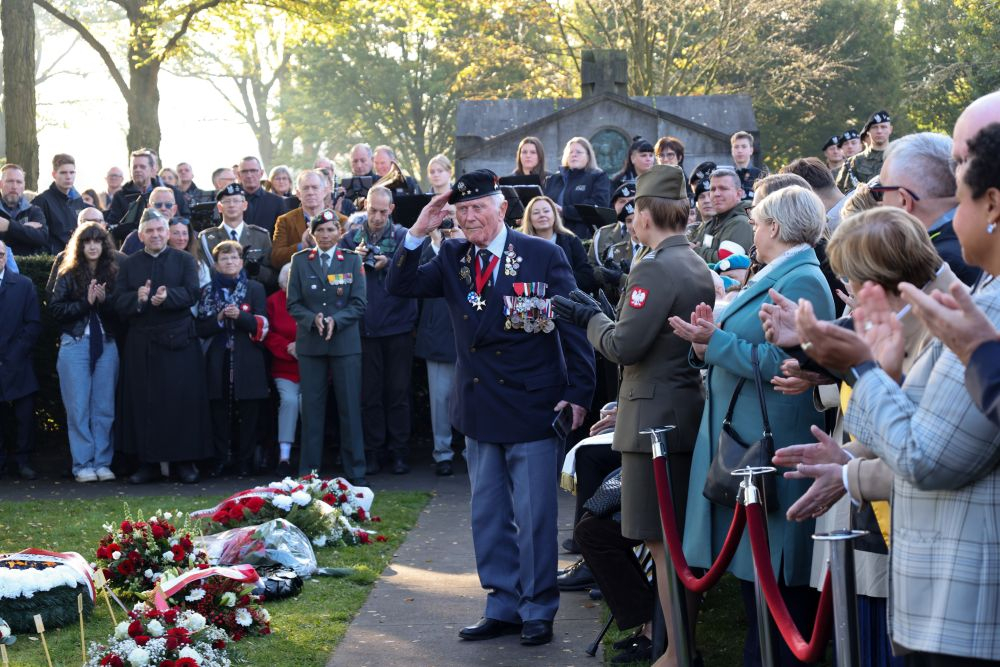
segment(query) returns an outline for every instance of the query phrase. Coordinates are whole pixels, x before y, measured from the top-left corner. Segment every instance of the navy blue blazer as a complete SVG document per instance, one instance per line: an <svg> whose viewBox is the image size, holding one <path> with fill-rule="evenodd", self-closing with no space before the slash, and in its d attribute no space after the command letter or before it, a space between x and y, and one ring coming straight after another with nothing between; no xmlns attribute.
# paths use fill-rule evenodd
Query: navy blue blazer
<svg viewBox="0 0 1000 667"><path fill-rule="evenodd" d="M1000 341L991 341L982 344L975 350L970 359L966 371L966 387L972 399L987 418L1000 427Z"/></svg>
<svg viewBox="0 0 1000 667"><path fill-rule="evenodd" d="M41 329L39 303L35 287L31 280L8 269L0 282L0 401L9 401L24 397L39 390L32 362L33 350Z"/></svg>
<svg viewBox="0 0 1000 667"><path fill-rule="evenodd" d="M506 275L504 258L500 260L497 281L486 296L486 309L478 312L468 301L469 285L459 276L463 258L470 258L466 266L474 269L475 249L467 240L446 240L435 259L420 265L421 249L409 251L401 243L390 265L387 286L391 295L421 298L444 297L454 327L458 357L451 409L451 422L461 433L478 440L494 443L514 443L540 440L556 436L551 426L555 414L552 410L561 399L589 408L595 385L595 357L582 328L558 320L552 333L528 333L518 329L506 329L502 295L514 295L513 282L546 282L546 297L568 294L575 286L572 271L561 249L546 241L508 229L505 246L522 258L514 276Z"/></svg>
<svg viewBox="0 0 1000 667"><path fill-rule="evenodd" d="M251 195L246 196L248 205L244 215L244 223L261 226L267 231L269 235L273 235L277 217L287 212L287 203L284 198L266 191L261 187Z"/></svg>

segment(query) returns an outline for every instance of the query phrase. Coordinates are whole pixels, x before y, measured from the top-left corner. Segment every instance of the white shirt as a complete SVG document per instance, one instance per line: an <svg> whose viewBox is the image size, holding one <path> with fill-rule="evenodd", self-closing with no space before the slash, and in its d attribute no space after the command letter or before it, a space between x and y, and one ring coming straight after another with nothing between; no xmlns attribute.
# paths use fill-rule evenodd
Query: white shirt
<svg viewBox="0 0 1000 667"><path fill-rule="evenodd" d="M222 225L229 240L233 240L232 233L234 230L236 233L236 240L238 241L242 236L245 227L245 223L241 220L240 224L235 227L231 227L225 223Z"/></svg>
<svg viewBox="0 0 1000 667"><path fill-rule="evenodd" d="M502 258L507 239L508 231L506 224L502 224L500 232L488 245L486 249L490 251L495 257ZM423 242L423 238L414 237L408 230L404 239L404 248L411 251L419 248ZM494 286L496 284L501 262L499 260L494 267L492 277ZM478 262L478 256L473 260ZM477 246L476 251L480 249Z"/></svg>

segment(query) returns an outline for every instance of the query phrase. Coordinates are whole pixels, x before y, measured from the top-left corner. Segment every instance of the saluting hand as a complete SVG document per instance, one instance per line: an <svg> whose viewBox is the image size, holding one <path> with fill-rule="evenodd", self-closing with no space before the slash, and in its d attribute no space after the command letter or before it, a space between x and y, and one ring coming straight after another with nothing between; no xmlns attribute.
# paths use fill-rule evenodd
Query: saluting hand
<svg viewBox="0 0 1000 667"><path fill-rule="evenodd" d="M435 196L432 199L421 211L416 222L411 226L409 233L416 238L422 238L429 234L431 230L438 228L445 218L450 217L450 212L448 206L448 199L451 193L451 189Z"/></svg>

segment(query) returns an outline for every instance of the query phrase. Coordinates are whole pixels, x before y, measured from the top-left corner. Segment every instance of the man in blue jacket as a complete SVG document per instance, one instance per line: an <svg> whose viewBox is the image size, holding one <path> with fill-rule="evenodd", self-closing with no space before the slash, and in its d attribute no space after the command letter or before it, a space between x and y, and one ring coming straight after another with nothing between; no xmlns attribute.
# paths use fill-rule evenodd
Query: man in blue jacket
<svg viewBox="0 0 1000 667"><path fill-rule="evenodd" d="M552 426L555 415L565 408L572 416L571 430L581 425L594 390L594 356L581 329L553 321L549 299L556 294L567 295L575 286L572 271L562 250L549 242L508 229L503 223L506 206L495 173L481 169L461 176L451 192L437 195L421 213L392 259L387 283L390 295L445 298L456 336L457 360L451 416L453 425L465 435L472 493L471 519L478 574L483 588L489 590L483 618L458 633L465 640L482 640L520 632L522 645L542 645L552 639L552 621L558 608L556 523L557 509L557 469L562 457L562 444ZM420 247L426 235L450 215L444 207L454 204L455 217L467 240L446 240L433 260L420 265Z"/></svg>

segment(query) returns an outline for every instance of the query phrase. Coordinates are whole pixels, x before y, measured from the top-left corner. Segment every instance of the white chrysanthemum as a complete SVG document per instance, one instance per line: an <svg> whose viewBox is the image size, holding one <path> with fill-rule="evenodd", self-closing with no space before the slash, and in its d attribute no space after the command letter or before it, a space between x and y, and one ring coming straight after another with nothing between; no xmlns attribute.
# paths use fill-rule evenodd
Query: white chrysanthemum
<svg viewBox="0 0 1000 667"><path fill-rule="evenodd" d="M202 588L196 588L189 593L185 598L186 601L191 602L195 602L200 600L204 598L206 591Z"/></svg>
<svg viewBox="0 0 1000 667"><path fill-rule="evenodd" d="M226 607L234 607L237 599L235 593L231 591L225 593L220 597L219 604Z"/></svg>
<svg viewBox="0 0 1000 667"><path fill-rule="evenodd" d="M159 637L163 635L165 631L164 627L159 621L154 619L147 623L146 628L149 635L153 637Z"/></svg>
<svg viewBox="0 0 1000 667"><path fill-rule="evenodd" d="M186 646L178 652L178 657L183 658L190 658L199 664L201 664L202 660L201 654L190 646Z"/></svg>
<svg viewBox="0 0 1000 667"><path fill-rule="evenodd" d="M149 659L150 657L149 652L142 648L137 647L128 654L128 662L134 667L142 667L149 664Z"/></svg>
<svg viewBox="0 0 1000 667"><path fill-rule="evenodd" d="M292 499L288 496L279 495L272 498L272 504L276 507L282 510L288 512L291 508L293 503Z"/></svg>
<svg viewBox="0 0 1000 667"><path fill-rule="evenodd" d="M187 611L178 619L178 625L188 630L189 632L194 633L201 631L206 626L206 618L197 612Z"/></svg>
<svg viewBox="0 0 1000 667"><path fill-rule="evenodd" d="M320 548L325 546L327 542L327 535L323 534L316 537L312 539L313 545Z"/></svg>
<svg viewBox="0 0 1000 667"><path fill-rule="evenodd" d="M249 611L244 608L236 610L235 619L238 625L245 627L248 627L252 624L253 620L251 615Z"/></svg>
<svg viewBox="0 0 1000 667"><path fill-rule="evenodd" d="M121 556L121 552L116 550L117 551L113 551L111 555L113 560L117 560L122 557Z"/></svg>
<svg viewBox="0 0 1000 667"><path fill-rule="evenodd" d="M164 519L169 521L172 517L172 513L170 512L166 512L162 515Z"/></svg>
<svg viewBox="0 0 1000 667"><path fill-rule="evenodd" d="M144 574L145 578L152 580L154 576L154 572L150 569L145 569Z"/></svg>
<svg viewBox="0 0 1000 667"><path fill-rule="evenodd" d="M290 497L292 501L297 505L304 507L312 502L312 497L309 493L305 491L300 490L292 493Z"/></svg>

